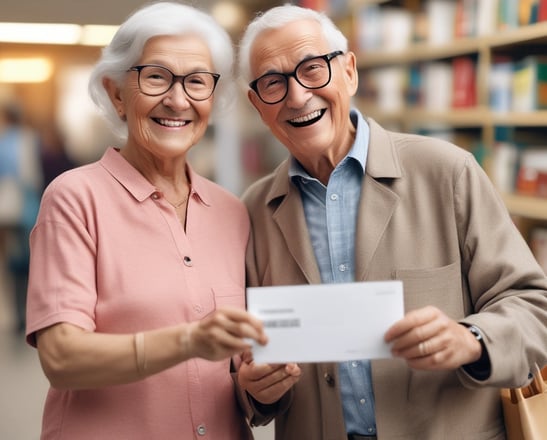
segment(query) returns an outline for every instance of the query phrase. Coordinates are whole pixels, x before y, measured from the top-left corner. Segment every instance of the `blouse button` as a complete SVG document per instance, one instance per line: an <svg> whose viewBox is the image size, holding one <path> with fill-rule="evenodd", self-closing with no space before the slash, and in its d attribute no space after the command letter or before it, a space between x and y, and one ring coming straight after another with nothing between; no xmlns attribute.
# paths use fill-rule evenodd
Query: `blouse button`
<svg viewBox="0 0 547 440"><path fill-rule="evenodd" d="M201 436L204 436L206 433L206 427L203 425L199 425L197 428L197 434Z"/></svg>
<svg viewBox="0 0 547 440"><path fill-rule="evenodd" d="M152 195L152 197L154 200L158 200L160 197L160 195L156 192L155 191Z"/></svg>
<svg viewBox="0 0 547 440"><path fill-rule="evenodd" d="M183 261L185 266L190 267L193 265L191 258L188 256L184 256Z"/></svg>

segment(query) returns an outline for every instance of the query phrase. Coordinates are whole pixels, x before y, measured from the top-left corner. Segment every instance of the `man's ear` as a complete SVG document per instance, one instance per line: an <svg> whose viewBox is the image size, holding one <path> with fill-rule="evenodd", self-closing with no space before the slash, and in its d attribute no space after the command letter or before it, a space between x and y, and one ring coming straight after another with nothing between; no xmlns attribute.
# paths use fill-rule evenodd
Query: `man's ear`
<svg viewBox="0 0 547 440"><path fill-rule="evenodd" d="M258 112L262 118L261 106L259 105L262 101L260 99L253 90L248 90L247 95L248 98L251 103Z"/></svg>
<svg viewBox="0 0 547 440"><path fill-rule="evenodd" d="M121 91L115 82L115 81L107 77L103 77L102 84L119 116L121 119L125 119L125 112L123 100L121 96Z"/></svg>
<svg viewBox="0 0 547 440"><path fill-rule="evenodd" d="M356 62L356 57L354 53L349 51L345 54L344 59L345 59L344 68L345 75L348 88L348 92L352 97L356 94L358 86L358 74Z"/></svg>

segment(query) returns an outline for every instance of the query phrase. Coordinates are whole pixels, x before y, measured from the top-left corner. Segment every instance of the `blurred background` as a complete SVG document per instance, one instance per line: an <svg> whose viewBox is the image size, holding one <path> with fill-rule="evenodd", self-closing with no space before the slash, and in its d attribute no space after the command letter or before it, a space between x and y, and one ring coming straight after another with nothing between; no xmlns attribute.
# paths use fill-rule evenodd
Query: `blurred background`
<svg viewBox="0 0 547 440"><path fill-rule="evenodd" d="M294 0L290 3L326 11L349 39L350 48L358 55L359 87L353 104L387 128L441 137L473 152L500 192L509 211L543 268L547 271L547 62L547 0ZM35 350L28 347L23 338L29 233L32 228L43 189L56 175L70 168L97 160L108 145L117 145L103 119L96 111L87 93L88 77L93 65L121 22L145 0L2 0L0 7L0 390L0 440L39 439L42 407L47 387ZM190 151L190 162L197 171L217 182L239 196L248 185L274 168L288 153L266 130L241 90L235 111L213 122L202 142ZM178 0L210 12L225 27L237 44L246 24L259 12L290 1L284 0ZM24 197L17 193L10 182L16 173L24 183ZM256 430L257 440L273 439L272 427ZM16 142L24 160L19 165L7 146Z"/></svg>

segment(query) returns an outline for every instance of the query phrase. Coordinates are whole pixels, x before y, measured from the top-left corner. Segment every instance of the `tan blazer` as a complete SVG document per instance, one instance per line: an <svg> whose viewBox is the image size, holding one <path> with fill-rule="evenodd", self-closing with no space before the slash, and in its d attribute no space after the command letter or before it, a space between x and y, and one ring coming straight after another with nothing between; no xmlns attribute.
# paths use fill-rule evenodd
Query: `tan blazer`
<svg viewBox="0 0 547 440"><path fill-rule="evenodd" d="M387 131L368 118L371 136L365 176L363 183L356 238L356 280L403 280L406 311L434 304L455 320L477 325L483 332L492 367L491 377L481 384L463 371L434 372L411 370L401 360L379 360L371 362L379 440L428 440L505 439L498 387L524 385L532 363L547 364L547 281L486 175L470 153L444 141ZM247 258L248 282L251 286L320 283L320 276L308 234L299 191L288 181L288 164L285 160L274 173L254 184L243 197L251 214L252 235ZM339 389L337 364L304 364L302 380L270 411L260 410L246 401L252 425L266 424L276 415L276 440L341 440L346 438Z"/></svg>

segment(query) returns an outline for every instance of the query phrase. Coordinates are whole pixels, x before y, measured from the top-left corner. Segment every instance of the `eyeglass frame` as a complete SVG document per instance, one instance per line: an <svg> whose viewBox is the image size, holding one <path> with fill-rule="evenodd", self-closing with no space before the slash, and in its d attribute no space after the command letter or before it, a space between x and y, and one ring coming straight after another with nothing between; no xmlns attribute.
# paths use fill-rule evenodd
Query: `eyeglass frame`
<svg viewBox="0 0 547 440"><path fill-rule="evenodd" d="M185 75L177 75L165 66L153 64L145 64L143 65L138 65L130 67L127 71L136 71L138 74L138 81L139 91L145 95L153 97L160 96L170 91L176 82L180 82L185 93L189 98L195 101L204 101L210 98L214 92L221 75L217 73L206 71L197 71L191 72ZM147 67L154 67L163 69L170 73L172 77L171 83L167 89L161 93L153 94L147 93L143 91L140 83L141 81L141 71ZM213 78L213 86L210 94L206 98L197 99L191 96L186 89L185 83L185 79L190 76L195 74L199 74L204 73L211 75Z"/></svg>
<svg viewBox="0 0 547 440"><path fill-rule="evenodd" d="M341 50L337 50L326 54L303 59L298 63L293 71L288 73L282 72L269 72L250 82L249 86L265 104L272 105L276 104L284 100L288 94L289 86L289 80L292 76L296 80L298 84L307 89L312 90L320 89L327 86L330 82L332 78L331 60L336 57L345 53ZM307 86L300 81L297 76L297 72L301 65L316 59L322 59L326 62L329 74L327 81L322 86L312 87ZM262 79L271 75L279 75L284 77L286 86L285 88L285 92L282 98L273 102L269 102L263 99L263 98L258 90L258 82Z"/></svg>

